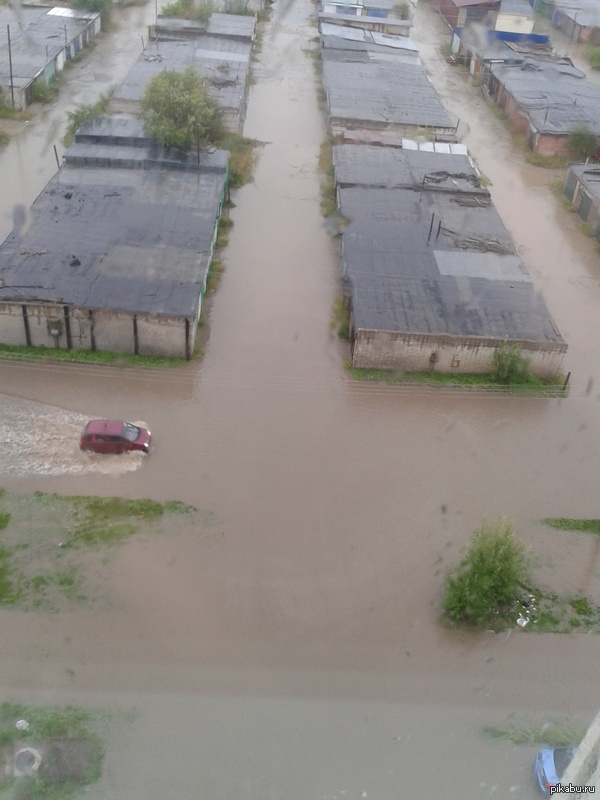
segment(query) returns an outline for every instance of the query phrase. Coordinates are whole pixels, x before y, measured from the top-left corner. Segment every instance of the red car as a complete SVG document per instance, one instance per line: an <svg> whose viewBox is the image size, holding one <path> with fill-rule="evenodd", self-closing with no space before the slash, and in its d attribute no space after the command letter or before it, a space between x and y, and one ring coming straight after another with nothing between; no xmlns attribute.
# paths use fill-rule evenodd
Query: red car
<svg viewBox="0 0 600 800"><path fill-rule="evenodd" d="M89 421L83 431L80 440L80 449L105 454L121 453L127 451L140 451L148 453L151 440L151 434L147 429L122 420L111 420L98 419Z"/></svg>

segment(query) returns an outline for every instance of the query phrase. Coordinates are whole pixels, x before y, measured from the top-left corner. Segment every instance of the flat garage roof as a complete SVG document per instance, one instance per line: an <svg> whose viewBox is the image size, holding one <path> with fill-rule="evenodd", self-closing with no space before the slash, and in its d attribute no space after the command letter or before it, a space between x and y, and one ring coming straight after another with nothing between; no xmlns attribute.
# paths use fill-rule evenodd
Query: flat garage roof
<svg viewBox="0 0 600 800"><path fill-rule="evenodd" d="M47 185L32 206L30 219L21 230L15 229L0 247L0 302L53 302L83 308L186 317L196 314L225 180L225 171L205 174L181 170L104 168L64 166Z"/></svg>

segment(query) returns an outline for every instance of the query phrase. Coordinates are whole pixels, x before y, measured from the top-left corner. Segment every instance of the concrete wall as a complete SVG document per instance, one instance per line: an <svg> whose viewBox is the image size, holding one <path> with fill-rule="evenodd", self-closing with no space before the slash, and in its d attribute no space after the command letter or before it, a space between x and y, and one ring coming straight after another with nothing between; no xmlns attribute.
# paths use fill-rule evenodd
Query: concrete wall
<svg viewBox="0 0 600 800"><path fill-rule="evenodd" d="M517 14L504 13L500 12L498 15L495 26L496 31L516 33L519 34L528 34L533 32L534 24L533 17Z"/></svg>
<svg viewBox="0 0 600 800"><path fill-rule="evenodd" d="M26 307L31 346L44 346L50 348L56 347L63 348L67 348L67 328L64 317L64 311L62 306L48 305L39 304L41 305L28 305ZM60 335L56 336L51 335L50 330L50 326L55 326L60 331Z"/></svg>
<svg viewBox="0 0 600 800"><path fill-rule="evenodd" d="M168 355L182 358L186 358L186 331L185 320L180 318L176 319L154 316L137 316L138 355ZM192 338L195 342L195 326L190 324L190 346L193 351Z"/></svg>
<svg viewBox="0 0 600 800"><path fill-rule="evenodd" d="M0 341L5 344L10 345L26 345L26 339L22 307L20 304L6 303L0 303Z"/></svg>
<svg viewBox="0 0 600 800"><path fill-rule="evenodd" d="M359 368L397 369L409 372L424 372L485 374L493 371L492 358L497 348L503 344L502 340L409 334L381 331L357 330L354 335L352 365ZM567 348L565 344L550 344L522 343L522 354L530 362L529 371L538 378L555 379L561 375L563 358Z"/></svg>
<svg viewBox="0 0 600 800"><path fill-rule="evenodd" d="M561 779L561 786L565 787L572 785L576 787L593 787L593 791L584 793L569 793L569 797L575 797L588 796L600 790L600 713L591 724L583 740L578 746L575 755L565 771ZM557 793L556 797L562 796Z"/></svg>
<svg viewBox="0 0 600 800"><path fill-rule="evenodd" d="M26 325L22 303L0 303L0 342L10 345L33 346L43 346L49 348L71 349L104 350L121 353L135 353L137 328L137 350L139 355L162 355L186 358L186 318L173 318L154 315L134 315L124 312L94 311L70 308L59 305L30 304L25 306L27 321ZM199 307L196 316L189 320L187 336L190 355L194 348L197 324L200 312ZM53 335L53 330L59 330L58 336Z"/></svg>
<svg viewBox="0 0 600 800"><path fill-rule="evenodd" d="M84 309L69 308L69 322L71 337L71 347L76 350L80 349L91 350L92 346L91 330L92 328L92 320L88 311Z"/></svg>

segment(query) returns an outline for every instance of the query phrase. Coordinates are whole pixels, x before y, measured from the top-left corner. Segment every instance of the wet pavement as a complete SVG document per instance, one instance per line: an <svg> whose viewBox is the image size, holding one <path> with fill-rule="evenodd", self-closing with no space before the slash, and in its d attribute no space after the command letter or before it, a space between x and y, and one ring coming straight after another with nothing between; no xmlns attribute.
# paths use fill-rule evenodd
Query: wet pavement
<svg viewBox="0 0 600 800"><path fill-rule="evenodd" d="M532 547L541 579L560 588L575 584L600 602L598 555L592 537L567 536L534 523L544 516L596 516L600 435L597 342L600 334L598 257L547 187L555 176L529 166L464 75L449 67L435 49L440 20L426 5L419 5L413 37L449 111L460 118L465 141L491 184L492 197L569 347L565 365L573 374L568 400L487 396L450 390L356 384L344 372L345 349L329 328L339 273L335 242L326 232L319 213L318 148L326 132L317 106L312 61L303 52L316 34L308 0L276 4L255 72L244 133L264 142L253 183L237 192L224 276L213 303L204 362L167 372L70 365L0 363L0 407L9 443L0 450L0 482L8 489L175 499L194 504L211 523L202 533L176 523L161 537L142 536L111 552L107 575L112 603L55 615L2 611L0 682L4 695L29 701L83 703L136 712L108 743L104 776L90 798L211 797L429 798L534 797L529 775L533 750L491 743L480 735L482 723L505 721L512 710L526 722L568 717L585 722L595 714L599 639L591 636L542 636L522 631L474 636L447 632L436 623L444 570L455 561L481 516L507 514ZM105 470L69 468L79 457L73 439L83 418L98 415L146 420L152 429L154 453L128 472L116 457ZM28 429L36 426L55 443L27 468Z"/></svg>

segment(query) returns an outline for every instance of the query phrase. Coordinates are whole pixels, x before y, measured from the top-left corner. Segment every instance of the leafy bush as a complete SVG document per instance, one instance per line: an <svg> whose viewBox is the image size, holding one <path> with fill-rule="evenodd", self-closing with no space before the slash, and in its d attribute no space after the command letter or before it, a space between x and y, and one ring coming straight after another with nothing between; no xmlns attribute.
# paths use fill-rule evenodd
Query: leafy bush
<svg viewBox="0 0 600 800"><path fill-rule="evenodd" d="M207 22L214 10L212 0L201 0L196 3L195 0L175 0L164 7L162 11L162 16L173 16L203 22Z"/></svg>
<svg viewBox="0 0 600 800"><path fill-rule="evenodd" d="M65 147L69 147L73 142L75 134L81 125L85 122L102 116L107 111L109 99L113 92L112 88L107 94L102 94L99 100L94 104L80 106L75 111L67 112L68 124L63 142Z"/></svg>
<svg viewBox="0 0 600 800"><path fill-rule="evenodd" d="M222 112L216 101L209 93L204 79L194 67L189 67L182 73L166 69L154 76L147 86L141 101L143 119L145 132L165 147L173 147L183 150L215 143L223 136Z"/></svg>
<svg viewBox="0 0 600 800"><path fill-rule="evenodd" d="M598 136L585 125L580 125L569 132L568 137L569 150L571 157L579 161L584 161L588 158L594 158L598 152L599 146Z"/></svg>
<svg viewBox="0 0 600 800"><path fill-rule="evenodd" d="M600 46L596 45L589 45L585 47L584 53L593 69L600 70Z"/></svg>
<svg viewBox="0 0 600 800"><path fill-rule="evenodd" d="M43 78L39 78L32 84L32 99L34 102L49 103L53 101L58 95L58 86L55 84L47 84Z"/></svg>
<svg viewBox="0 0 600 800"><path fill-rule="evenodd" d="M516 539L512 522L504 517L493 521L484 520L473 535L465 556L458 565L450 569L446 575L443 611L453 621L478 627L495 626L503 622L507 615L515 610L520 594L527 584L529 577L525 545Z"/></svg>
<svg viewBox="0 0 600 800"><path fill-rule="evenodd" d="M111 20L113 4L113 0L72 0L72 4L74 8L81 9L92 12L99 12L101 15L102 24L104 27L108 27Z"/></svg>
<svg viewBox="0 0 600 800"><path fill-rule="evenodd" d="M501 346L496 349L492 361L494 369L494 378L498 383L507 384L512 384L527 383L529 375L528 361L521 355L521 344L508 345L505 341Z"/></svg>

